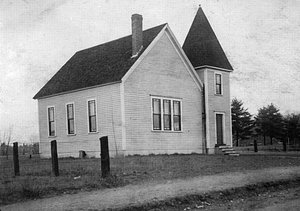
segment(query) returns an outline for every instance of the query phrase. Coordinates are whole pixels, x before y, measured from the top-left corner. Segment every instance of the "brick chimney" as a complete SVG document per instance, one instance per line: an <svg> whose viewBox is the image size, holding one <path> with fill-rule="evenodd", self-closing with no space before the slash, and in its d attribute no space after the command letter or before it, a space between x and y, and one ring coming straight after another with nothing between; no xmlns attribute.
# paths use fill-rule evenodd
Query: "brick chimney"
<svg viewBox="0 0 300 211"><path fill-rule="evenodd" d="M139 52L142 47L143 43L143 38L142 23L142 19L143 19L141 15L137 14L133 14L131 18L132 20L132 55L133 57L138 55Z"/></svg>

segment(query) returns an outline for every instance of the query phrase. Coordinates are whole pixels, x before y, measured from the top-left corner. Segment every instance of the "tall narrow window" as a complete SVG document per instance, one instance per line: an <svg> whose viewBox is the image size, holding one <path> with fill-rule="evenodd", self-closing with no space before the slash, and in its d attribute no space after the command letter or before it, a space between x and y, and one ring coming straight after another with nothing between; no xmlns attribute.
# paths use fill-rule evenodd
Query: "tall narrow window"
<svg viewBox="0 0 300 211"><path fill-rule="evenodd" d="M88 102L88 107L89 123L89 132L97 132L96 119L96 104L95 100L91 100L89 101Z"/></svg>
<svg viewBox="0 0 300 211"><path fill-rule="evenodd" d="M161 112L160 99L153 98L152 100L153 106L153 130L161 130Z"/></svg>
<svg viewBox="0 0 300 211"><path fill-rule="evenodd" d="M217 94L221 95L222 93L222 79L221 74L215 74L216 89L216 94Z"/></svg>
<svg viewBox="0 0 300 211"><path fill-rule="evenodd" d="M163 114L164 122L164 130L171 130L171 105L170 100L163 100L163 110L164 114L163 112L164 116Z"/></svg>
<svg viewBox="0 0 300 211"><path fill-rule="evenodd" d="M54 111L54 107L49 107L48 110L48 120L49 136L55 136L55 124Z"/></svg>
<svg viewBox="0 0 300 211"><path fill-rule="evenodd" d="M180 101L175 101L174 99L173 104L173 125L174 131L180 131L181 129L181 108Z"/></svg>
<svg viewBox="0 0 300 211"><path fill-rule="evenodd" d="M74 105L72 104L67 104L67 126L68 134L75 134L74 118Z"/></svg>

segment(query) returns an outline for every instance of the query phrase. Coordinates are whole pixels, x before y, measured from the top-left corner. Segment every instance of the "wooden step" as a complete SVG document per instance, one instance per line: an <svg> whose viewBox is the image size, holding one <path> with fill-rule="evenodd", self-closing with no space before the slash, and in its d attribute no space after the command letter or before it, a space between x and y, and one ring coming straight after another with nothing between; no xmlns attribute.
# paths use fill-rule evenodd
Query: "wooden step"
<svg viewBox="0 0 300 211"><path fill-rule="evenodd" d="M234 149L232 148L225 148L227 149L222 149L222 152L229 151L234 151Z"/></svg>
<svg viewBox="0 0 300 211"><path fill-rule="evenodd" d="M238 153L234 150L235 151L229 151L223 153L225 154L236 154Z"/></svg>
<svg viewBox="0 0 300 211"><path fill-rule="evenodd" d="M237 156L241 155L237 153L234 153L230 154L227 155L231 156Z"/></svg>
<svg viewBox="0 0 300 211"><path fill-rule="evenodd" d="M217 148L221 149L225 149L232 148L230 146L226 145L222 145Z"/></svg>
<svg viewBox="0 0 300 211"><path fill-rule="evenodd" d="M218 147L220 151L221 151L223 155L238 156L239 156L239 153L235 152L237 151L231 147L227 145L223 145Z"/></svg>

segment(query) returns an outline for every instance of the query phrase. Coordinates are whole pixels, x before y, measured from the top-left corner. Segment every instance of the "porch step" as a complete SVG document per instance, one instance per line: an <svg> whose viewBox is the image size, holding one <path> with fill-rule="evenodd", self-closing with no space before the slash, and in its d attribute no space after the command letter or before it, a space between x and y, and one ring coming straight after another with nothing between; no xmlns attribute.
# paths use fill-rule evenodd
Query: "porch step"
<svg viewBox="0 0 300 211"><path fill-rule="evenodd" d="M239 156L239 153L235 152L237 151L235 150L231 147L227 145L223 145L218 147L219 149L219 151L221 151L223 155L235 156Z"/></svg>
<svg viewBox="0 0 300 211"><path fill-rule="evenodd" d="M239 156L241 154L237 153L233 153L235 154L229 154L229 156Z"/></svg>

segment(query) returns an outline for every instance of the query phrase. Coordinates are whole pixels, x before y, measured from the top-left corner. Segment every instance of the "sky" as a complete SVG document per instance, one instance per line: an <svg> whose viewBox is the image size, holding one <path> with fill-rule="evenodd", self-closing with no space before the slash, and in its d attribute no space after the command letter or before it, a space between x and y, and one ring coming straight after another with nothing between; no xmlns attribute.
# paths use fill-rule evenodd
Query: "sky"
<svg viewBox="0 0 300 211"><path fill-rule="evenodd" d="M131 14L138 13L143 16L143 28L146 29L164 23L168 23L178 41L182 45L200 4L235 71L231 75L231 96L243 101L251 114L257 114L258 109L272 103L279 108L282 114L300 112L300 37L300 1L294 0L183 0L154 0L150 1L140 0L125 0L121 1L111 0L10 0L0 0L0 134L12 127L14 140L21 142L27 142L29 137L38 134L38 116L37 101L32 98L43 86L77 51L107 42L131 34Z"/></svg>

